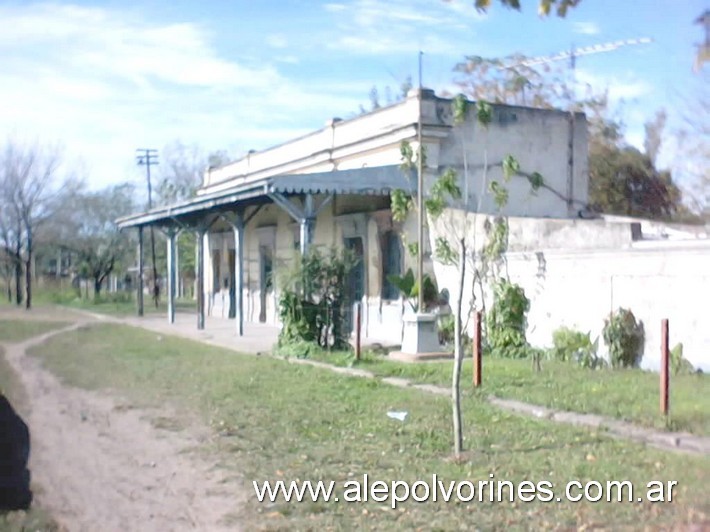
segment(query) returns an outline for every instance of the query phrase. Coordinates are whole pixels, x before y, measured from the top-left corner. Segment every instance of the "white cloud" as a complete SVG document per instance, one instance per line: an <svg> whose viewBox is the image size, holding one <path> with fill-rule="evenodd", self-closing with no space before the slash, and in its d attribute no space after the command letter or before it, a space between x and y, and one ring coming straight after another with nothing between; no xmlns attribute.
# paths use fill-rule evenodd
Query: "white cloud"
<svg viewBox="0 0 710 532"><path fill-rule="evenodd" d="M269 47L280 49L288 47L288 42L285 36L281 34L271 34L266 37L266 42Z"/></svg>
<svg viewBox="0 0 710 532"><path fill-rule="evenodd" d="M573 29L575 33L583 35L596 35L600 33L600 29L597 23L587 21L589 22L575 22L573 25Z"/></svg>
<svg viewBox="0 0 710 532"><path fill-rule="evenodd" d="M653 90L652 84L632 74L622 75L600 75L589 71L585 69L576 69L575 74L577 86L582 87L587 86L591 87L593 93L598 93L608 90L609 99L611 104L615 105L621 102L636 99L650 94ZM578 94L584 92L578 89Z"/></svg>
<svg viewBox="0 0 710 532"><path fill-rule="evenodd" d="M413 53L423 49L430 54L448 54L460 45L461 32L467 32L470 38L470 23L482 19L481 15L471 6L456 1L450 2L423 0L392 0L386 3L375 0L355 0L349 4L326 4L325 9L334 17L337 31L329 41L328 48L355 54L374 55Z"/></svg>
<svg viewBox="0 0 710 532"><path fill-rule="evenodd" d="M0 36L0 53L4 62L0 74L0 124L4 125L2 134L13 133L47 142L61 141L66 147L67 160L84 159L91 182L96 186L137 176L133 158L135 147L161 147L175 138L198 143L208 150L221 148L258 149L288 139L314 120L312 109L335 114L357 109L358 99L346 91L334 95L321 88L303 87L284 77L277 71L276 63L299 61L293 54L272 58L272 64L260 64L221 56L205 30L197 24L156 22L127 10L48 4L0 8L4 28ZM272 44L283 43L273 35ZM320 119L313 127L321 126Z"/></svg>

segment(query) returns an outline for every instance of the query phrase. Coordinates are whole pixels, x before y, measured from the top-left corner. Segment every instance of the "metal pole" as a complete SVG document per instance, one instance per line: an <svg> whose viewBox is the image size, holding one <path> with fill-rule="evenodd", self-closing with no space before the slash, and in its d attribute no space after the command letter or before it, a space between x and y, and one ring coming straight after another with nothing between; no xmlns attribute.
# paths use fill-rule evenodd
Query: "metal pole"
<svg viewBox="0 0 710 532"><path fill-rule="evenodd" d="M205 326L205 312L204 289L204 241L205 231L201 229L196 232L197 260L197 270L196 274L197 280L197 326L198 330L203 330Z"/></svg>
<svg viewBox="0 0 710 532"><path fill-rule="evenodd" d="M482 346L481 329L482 331L481 323L482 315L481 311L476 311L474 317L474 331L473 354L473 383L474 387L480 387L482 380Z"/></svg>
<svg viewBox="0 0 710 532"><path fill-rule="evenodd" d="M244 224L243 218L240 213L236 219L233 228L235 243L235 263L234 267L235 275L235 298L237 330L238 336L244 336L244 315L243 292L243 285L244 277L243 272Z"/></svg>
<svg viewBox="0 0 710 532"><path fill-rule="evenodd" d="M423 268L424 232L424 202L423 198L424 194L423 164L422 129L422 101L423 97L422 78L422 60L423 52L419 51L419 79L418 102L418 113L417 136L418 149L417 162L417 200L418 220L417 224L418 238L417 268L418 302L418 313L424 312Z"/></svg>
<svg viewBox="0 0 710 532"><path fill-rule="evenodd" d="M661 413L665 416L667 416L669 412L669 323L668 319L663 319L661 325L661 356L660 379L660 407Z"/></svg>
<svg viewBox="0 0 710 532"><path fill-rule="evenodd" d="M356 303L355 338L355 351L356 359L358 362L361 358L361 302Z"/></svg>
<svg viewBox="0 0 710 532"><path fill-rule="evenodd" d="M175 304L176 282L176 231L170 229L166 232L167 240L167 256L168 284L167 288L168 294L168 320L172 325L175 321Z"/></svg>
<svg viewBox="0 0 710 532"><path fill-rule="evenodd" d="M137 253L138 255L137 260L138 264L137 281L137 312L139 317L144 316L144 302L143 293L144 289L143 276L144 263L143 258L144 255L143 250L143 226L138 226L138 248Z"/></svg>

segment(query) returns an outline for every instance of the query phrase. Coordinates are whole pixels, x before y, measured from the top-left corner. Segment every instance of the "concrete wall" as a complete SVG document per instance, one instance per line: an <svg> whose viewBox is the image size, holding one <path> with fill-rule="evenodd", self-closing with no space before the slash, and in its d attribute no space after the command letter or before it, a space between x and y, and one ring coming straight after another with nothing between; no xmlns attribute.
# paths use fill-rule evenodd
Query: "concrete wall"
<svg viewBox="0 0 710 532"><path fill-rule="evenodd" d="M605 319L611 311L620 307L630 308L645 325L646 341L642 367L657 370L660 356L660 320L667 317L670 321L670 347L681 341L684 345L684 356L697 367L710 371L710 323L702 294L710 294L710 239L670 240L632 240L631 224L580 220L575 221L510 218L511 250L507 255L507 272L511 280L523 286L532 303L528 318L528 339L534 345L542 347L551 346L552 331L563 325L590 332L593 339L599 335L600 353L607 354L601 335ZM438 283L455 295L457 274L455 268L434 263ZM459 214L458 225L448 223L445 217L433 226L432 237L441 236L453 237L461 223ZM464 308L468 308L471 298L471 280L468 276L464 289ZM473 215L468 215L469 231L467 241L472 247ZM475 223L479 237L483 234L481 225L485 217L479 216Z"/></svg>
<svg viewBox="0 0 710 532"><path fill-rule="evenodd" d="M526 178L516 177L508 184L510 200L503 213L516 216L561 217L577 217L577 212L587 201L588 184L587 151L587 123L583 114L576 115L574 137L574 165L572 195L576 202L570 212L566 203L569 179L569 113L504 105L493 105L493 119L486 129L477 123L472 104L464 124L454 125L451 99L436 97L432 91L423 89L420 114L419 90L413 90L405 100L352 119L331 121L323 129L263 151L255 152L223 167L206 171L200 194L220 191L252 180L281 175L331 171L401 164L400 145L406 139L417 150L417 127L421 115L423 141L427 157L426 179L428 188L440 173L452 166L463 178L465 161L468 169L468 178L463 188L468 189L470 210L489 213L498 211L486 187L492 179L502 180L501 161L511 153L518 159L524 172L542 174L545 184L556 192L543 189L533 196ZM484 179L484 161L488 169Z"/></svg>

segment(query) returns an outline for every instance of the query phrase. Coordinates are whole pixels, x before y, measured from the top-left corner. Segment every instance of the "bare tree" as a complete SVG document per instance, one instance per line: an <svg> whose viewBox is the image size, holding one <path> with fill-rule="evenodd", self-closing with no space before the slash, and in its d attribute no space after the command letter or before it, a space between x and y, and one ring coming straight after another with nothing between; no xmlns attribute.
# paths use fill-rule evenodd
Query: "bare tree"
<svg viewBox="0 0 710 532"><path fill-rule="evenodd" d="M25 307L30 310L32 302L32 266L35 243L34 238L39 228L50 219L65 195L76 189L77 181L65 178L59 180L59 173L61 162L59 151L55 148L43 147L35 143L26 145L13 141L8 141L3 152L0 166L2 173L2 189L1 194L3 211L9 211L8 227L12 242L12 253L16 260L15 269L17 303L21 305L22 299L20 286L23 266L25 277Z"/></svg>

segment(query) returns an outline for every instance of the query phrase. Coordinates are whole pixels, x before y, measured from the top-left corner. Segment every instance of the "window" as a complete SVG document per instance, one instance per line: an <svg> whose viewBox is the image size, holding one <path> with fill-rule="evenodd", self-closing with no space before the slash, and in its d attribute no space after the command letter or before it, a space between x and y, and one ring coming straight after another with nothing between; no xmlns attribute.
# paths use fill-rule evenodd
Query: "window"
<svg viewBox="0 0 710 532"><path fill-rule="evenodd" d="M398 234L391 230L384 233L381 240L382 244L382 271L383 275L382 292L382 299L393 300L399 299L400 295L396 286L389 281L388 277L392 275L402 275L402 266L403 250L401 240Z"/></svg>

